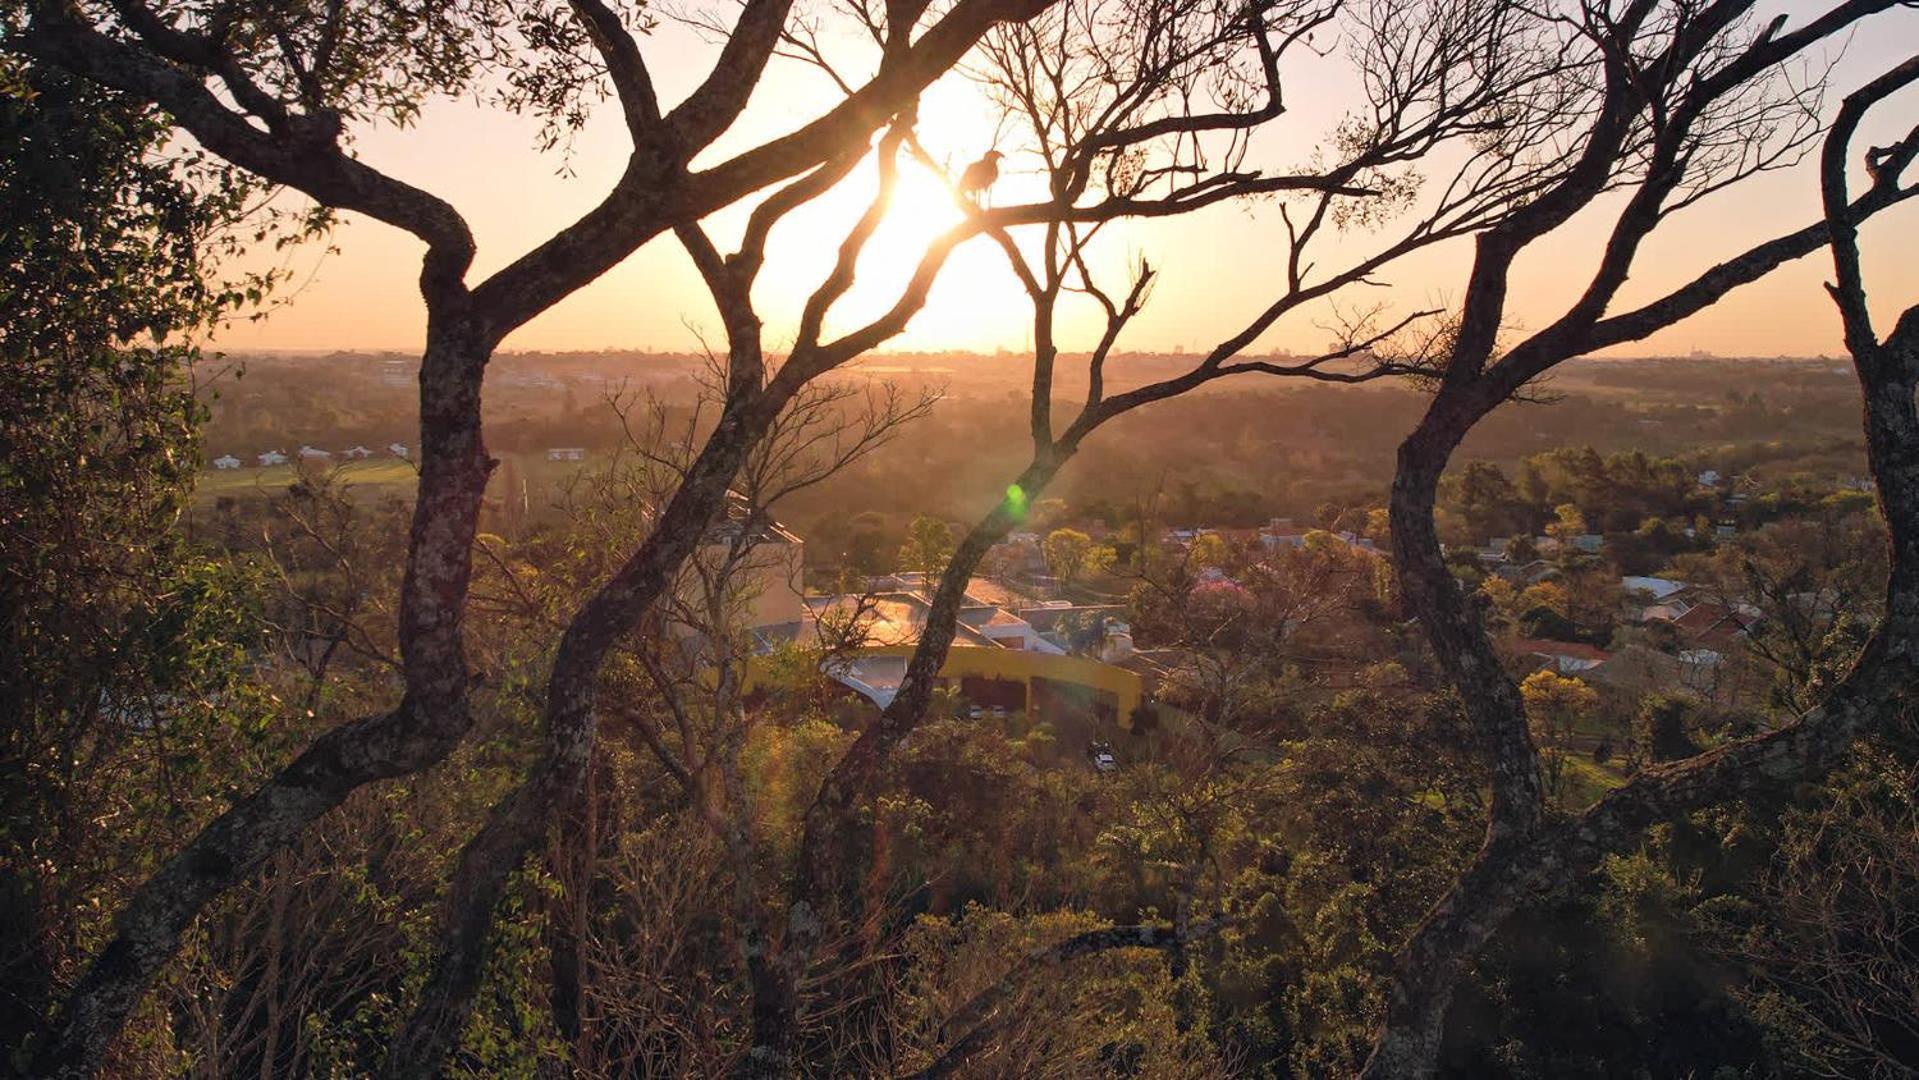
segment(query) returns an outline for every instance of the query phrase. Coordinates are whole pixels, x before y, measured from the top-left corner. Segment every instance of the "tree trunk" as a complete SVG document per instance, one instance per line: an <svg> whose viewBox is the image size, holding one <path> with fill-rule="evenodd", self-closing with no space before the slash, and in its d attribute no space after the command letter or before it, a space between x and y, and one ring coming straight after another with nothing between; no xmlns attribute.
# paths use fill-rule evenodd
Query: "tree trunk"
<svg viewBox="0 0 1919 1080"><path fill-rule="evenodd" d="M1763 790L1775 790L1818 777L1839 763L1854 741L1909 699L1919 680L1919 413L1914 402L1919 316L1907 313L1913 331L1855 357L1862 387L1869 460L1891 537L1892 564L1884 619L1853 669L1821 706L1784 728L1669 766L1651 768L1576 817L1524 829L1518 816L1502 825L1497 781L1487 841L1471 864L1398 954L1385 1018L1362 1076L1370 1078L1425 1077L1435 1070L1452 993L1459 977L1520 903L1548 889L1567 885L1606 856L1640 841L1647 827L1705 805ZM1403 446L1393 496L1394 547L1407 593L1476 725L1506 718L1497 685L1512 686L1497 667L1485 668L1491 649L1439 557L1430 509L1446 456L1469 425L1431 422L1447 405L1443 389L1419 432ZM1496 769L1516 765L1515 746L1495 733L1491 751ZM1449 441L1418 442L1429 426L1458 434ZM1504 784L1523 779L1507 773Z"/></svg>
<svg viewBox="0 0 1919 1080"><path fill-rule="evenodd" d="M940 579L914 651L895 697L841 758L823 782L804 819L800 850L791 890L779 973L789 989L774 996L784 1005L784 1013L756 1025L756 1054L763 1038L770 1054L777 1045L791 1047L799 998L797 987L818 948L826 917L850 917L860 909L859 884L865 881L873 834L860 809L890 755L924 717L957 630L957 618L972 576L990 550L1024 519L1026 511L1072 454L1072 448L1057 446L1033 459L1015 484L1020 497L1006 497L960 542Z"/></svg>
<svg viewBox="0 0 1919 1080"><path fill-rule="evenodd" d="M1386 1024L1367 1067L1367 1076L1420 1076L1430 1071L1442 1038L1444 1017L1459 973L1514 908L1522 868L1514 855L1542 823L1545 803L1537 753L1526 725L1523 698L1501 665L1469 601L1445 563L1433 520L1438 484L1454 449L1484 410L1466 407L1463 387L1443 386L1417 430L1401 445L1390 504L1392 544L1403 596L1426 632L1444 674L1458 692L1474 729L1481 736L1495 776L1486 837L1473 863L1421 925L1396 962Z"/></svg>
<svg viewBox="0 0 1919 1080"><path fill-rule="evenodd" d="M561 638L550 678L545 713L546 753L525 781L493 808L487 822L463 851L448 891L448 909L441 935L441 954L414 1012L395 1043L384 1071L394 1077L434 1076L459 1035L478 985L486 954L493 913L509 876L523 861L555 814L576 800L595 741L595 703L598 671L609 649L666 590L726 506L730 483L753 446L763 437L785 402L778 394L758 393L727 411L645 540L608 583L585 604Z"/></svg>
<svg viewBox="0 0 1919 1080"><path fill-rule="evenodd" d="M35 1075L86 1076L96 1072L113 1039L161 966L176 953L181 933L212 899L247 876L363 783L413 773L442 759L468 731L467 670L460 628L471 569L471 547L490 468L480 430L480 376L491 350L469 321L442 315L431 319L421 370L421 473L401 602L401 643L406 672L406 693L395 711L332 728L287 766L215 820L145 882L119 915L114 939L100 952L69 996L33 1063Z"/></svg>
<svg viewBox="0 0 1919 1080"><path fill-rule="evenodd" d="M1539 769L1539 756L1528 729L1523 700L1484 632L1477 613L1446 565L1435 527L1434 512L1439 481L1461 439L1491 407L1459 387L1443 387L1418 428L1401 444L1390 502L1391 539L1403 597L1425 631L1444 674L1460 695L1474 730L1480 734L1493 771L1492 810L1488 824L1487 844L1529 835L1541 822L1546 805Z"/></svg>

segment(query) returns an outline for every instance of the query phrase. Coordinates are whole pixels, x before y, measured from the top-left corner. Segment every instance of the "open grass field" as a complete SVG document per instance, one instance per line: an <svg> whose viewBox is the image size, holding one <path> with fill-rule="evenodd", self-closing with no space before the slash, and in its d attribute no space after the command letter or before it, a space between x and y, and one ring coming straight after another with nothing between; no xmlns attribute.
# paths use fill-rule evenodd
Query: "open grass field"
<svg viewBox="0 0 1919 1080"><path fill-rule="evenodd" d="M1568 754L1565 763L1565 783L1564 800L1567 806L1574 809L1582 809L1595 803L1609 791L1627 782L1624 774L1618 769L1597 764L1576 751Z"/></svg>
<svg viewBox="0 0 1919 1080"><path fill-rule="evenodd" d="M551 514L569 480L577 473L596 464L591 457L586 461L549 461L544 454L498 453L501 463L489 483L489 499L507 498L509 486L523 490L532 519L542 519ZM266 498L282 492L295 478L297 469L292 463L265 468L245 467L234 470L202 470L195 489L195 500L206 505L220 498ZM362 499L397 495L410 498L418 475L413 462L384 457L338 464L339 477L354 495Z"/></svg>
<svg viewBox="0 0 1919 1080"><path fill-rule="evenodd" d="M195 493L200 497L267 495L283 490L295 478L296 468L290 463L266 468L249 467L233 470L204 470L198 480ZM340 469L342 480L356 487L377 488L384 492L389 489L410 488L417 476L415 468L409 461L391 459L372 459L341 464Z"/></svg>

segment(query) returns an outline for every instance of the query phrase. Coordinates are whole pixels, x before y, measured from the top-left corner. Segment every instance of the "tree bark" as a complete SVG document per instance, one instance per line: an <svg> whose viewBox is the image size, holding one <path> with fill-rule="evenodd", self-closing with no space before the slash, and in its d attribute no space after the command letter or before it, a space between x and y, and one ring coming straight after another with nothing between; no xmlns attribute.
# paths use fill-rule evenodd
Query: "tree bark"
<svg viewBox="0 0 1919 1080"><path fill-rule="evenodd" d="M756 1009L753 1057L762 1064L761 1076L790 1075L800 1002L798 988L819 947L827 918L847 918L859 909L858 885L864 881L873 837L861 811L888 758L926 715L937 679L957 632L957 616L972 576L989 550L1023 520L1025 506L1038 497L1072 452L1057 448L1035 457L1016 483L1022 498L1005 498L970 530L957 547L941 577L898 692L878 717L854 742L824 780L804 818L800 850L789 894L786 932L774 972L781 986L769 986L766 1001L778 1008Z"/></svg>
<svg viewBox="0 0 1919 1080"><path fill-rule="evenodd" d="M340 726L324 734L290 764L210 824L142 886L118 916L115 935L75 986L33 1061L36 1075L83 1076L95 1073L130 1010L176 950L183 930L209 901L257 868L363 783L413 773L444 758L472 723L467 706L468 674L460 631L470 570L470 550L491 463L480 435L478 373L487 358L465 322L445 318L432 321L422 368L422 474L402 595L401 632L407 672L405 696L393 712Z"/></svg>
<svg viewBox="0 0 1919 1080"><path fill-rule="evenodd" d="M1485 844L1472 864L1416 930L1396 960L1387 1012L1364 1077L1427 1077L1435 1068L1453 988L1466 967L1522 902L1594 868L1604 856L1637 842L1646 827L1711 802L1814 778L1834 766L1854 740L1919 682L1919 418L1915 418L1912 379L1899 376L1900 363L1865 359L1860 365L1869 455L1892 536L1893 568L1887 588L1887 616L1851 673L1820 708L1781 730L1672 766L1653 769L1572 819L1520 829L1493 810ZM1489 708L1513 708L1511 716L1523 722L1523 703L1496 705L1512 682L1495 663L1459 660L1491 649L1438 555L1430 514L1433 485L1445 459L1427 460L1435 443L1417 443L1417 434L1403 450L1394 492L1394 543L1408 597L1475 721ZM1491 750L1495 768L1517 768L1518 757L1497 746Z"/></svg>
<svg viewBox="0 0 1919 1080"><path fill-rule="evenodd" d="M1524 735L1524 704L1493 656L1485 634L1441 559L1432 514L1438 476L1470 426L1517 389L1512 355L1485 375L1448 373L1419 430L1402 446L1393 494L1394 552L1406 594L1476 726L1492 743L1487 749L1495 770L1495 802L1484 847L1399 951L1384 1019L1363 1077L1423 1077L1435 1070L1453 990L1462 972L1518 906L1595 868L1603 857L1639 842L1648 827L1705 805L1815 779L1838 764L1856 739L1910 700L1919 681L1919 413L1914 396L1919 380L1919 307L1910 308L1884 344L1872 334L1858 270L1855 227L1869 213L1848 202L1844 184L1844 150L1864 108L1919 78L1919 59L1903 64L1849 99L1826 143L1824 178L1827 230L1841 281L1831 290L1839 304L1862 393L1862 425L1891 551L1885 616L1847 676L1817 708L1780 729L1675 764L1653 767L1579 815L1552 820L1499 801L1501 787L1524 793L1526 778L1514 772L1523 764L1537 770L1537 753L1523 753L1515 734ZM1532 339L1522 372L1543 370L1579 351L1579 336L1564 340Z"/></svg>
<svg viewBox="0 0 1919 1080"><path fill-rule="evenodd" d="M784 402L774 394L760 393L728 410L645 540L608 583L585 604L562 637L548 684L546 752L527 779L495 807L485 825L464 849L450 885L439 960L409 1020L394 1045L384 1071L393 1078L435 1076L463 1026L484 966L493 912L509 878L550 823L550 814L569 804L579 790L594 743L598 670L612 644L660 597L726 506L729 485L749 452L771 424Z"/></svg>

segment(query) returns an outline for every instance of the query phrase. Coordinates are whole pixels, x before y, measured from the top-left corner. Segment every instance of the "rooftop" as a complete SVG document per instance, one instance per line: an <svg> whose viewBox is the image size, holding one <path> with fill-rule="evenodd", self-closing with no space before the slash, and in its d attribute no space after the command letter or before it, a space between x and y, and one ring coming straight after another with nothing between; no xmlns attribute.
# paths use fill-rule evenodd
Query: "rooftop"
<svg viewBox="0 0 1919 1080"><path fill-rule="evenodd" d="M1590 644L1565 642L1547 639L1517 639L1512 644L1513 651L1522 655L1534 655L1570 658L1598 663L1606 661L1611 654Z"/></svg>
<svg viewBox="0 0 1919 1080"><path fill-rule="evenodd" d="M1705 602L1693 606L1673 620L1673 625L1696 642L1725 643L1744 634L1757 618L1719 603Z"/></svg>
<svg viewBox="0 0 1919 1080"><path fill-rule="evenodd" d="M1082 605L1050 604L1046 606L1020 609L1017 614L1042 634L1055 630L1062 618L1080 614L1092 615L1120 613L1125 609L1118 605Z"/></svg>
<svg viewBox="0 0 1919 1080"><path fill-rule="evenodd" d="M708 544L731 544L753 517L753 509L748 499L741 493L729 490L725 515L708 529L707 538ZM756 526L756 531L748 538L752 544L801 544L801 539L769 516L763 516Z"/></svg>
<svg viewBox="0 0 1919 1080"><path fill-rule="evenodd" d="M1641 576L1626 576L1621 579L1623 588L1629 592L1649 593L1655 600L1662 600L1673 594L1691 587L1686 583L1657 577Z"/></svg>
<svg viewBox="0 0 1919 1080"><path fill-rule="evenodd" d="M931 607L924 598L912 592L890 592L864 597L849 595L809 597L804 601L810 623L816 625L823 620L860 618L860 627L867 644L872 647L903 646L917 643L925 627ZM995 643L983 635L966 619L964 610L953 641L956 646L995 647Z"/></svg>
<svg viewBox="0 0 1919 1080"><path fill-rule="evenodd" d="M975 576L969 580L966 592L967 598L972 603L1010 608L1018 606L1028 602L1026 598L1005 585L990 578Z"/></svg>

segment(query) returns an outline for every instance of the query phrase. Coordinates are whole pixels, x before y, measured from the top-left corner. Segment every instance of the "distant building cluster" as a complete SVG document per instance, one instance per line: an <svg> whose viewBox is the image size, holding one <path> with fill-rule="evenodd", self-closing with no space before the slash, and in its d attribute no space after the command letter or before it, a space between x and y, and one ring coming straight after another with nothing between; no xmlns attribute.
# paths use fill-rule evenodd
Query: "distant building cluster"
<svg viewBox="0 0 1919 1080"><path fill-rule="evenodd" d="M376 451L363 445L358 445L336 452L302 444L296 455L290 456L282 449L269 450L253 455L257 467L265 468L284 465L297 456L300 460L325 462L337 459L349 461L366 460L376 455ZM214 469L226 471L242 469L245 465L242 459L231 454L225 454L214 459L210 463ZM405 445L397 442L388 445L384 451L386 455L401 459L409 459L411 450Z"/></svg>
<svg viewBox="0 0 1919 1080"><path fill-rule="evenodd" d="M1353 550L1373 554L1379 554L1375 541L1348 530L1337 531L1300 528L1292 518L1275 517L1266 526L1253 532L1250 538L1269 551L1291 548L1303 548L1308 546L1309 538L1315 534L1325 537ZM1201 529L1196 534L1218 533L1224 535L1224 531ZM1248 539L1228 536L1227 539Z"/></svg>
<svg viewBox="0 0 1919 1080"><path fill-rule="evenodd" d="M411 450L407 445L395 442L388 445L382 452L360 445L337 451L333 451L303 444L295 454L290 455L282 449L272 449L253 455L256 466L263 468L283 465L296 458L305 461L329 462L335 460L352 461L365 460L380 454L400 459L410 459ZM583 447L553 447L544 451L549 461L584 461L589 455L588 449ZM216 470L237 470L247 466L242 458L229 453L213 459L210 464Z"/></svg>
<svg viewBox="0 0 1919 1080"><path fill-rule="evenodd" d="M938 677L941 684L955 689L969 711L1021 712L1036 722L1082 728L1090 738L1099 723L1127 726L1163 670L1155 660L1135 649L1120 605L1078 605L1065 601L1026 603L996 580L975 578L959 610L954 642ZM753 555L740 577L741 617L759 655L770 654L786 645L840 642L820 670L848 692L883 710L899 692L909 660L932 615L934 579L912 572L871 579L861 593L807 595L800 586L804 541L777 523L765 522L749 539ZM720 559L736 544L735 531L747 516L737 510L710 535L701 558Z"/></svg>
<svg viewBox="0 0 1919 1080"><path fill-rule="evenodd" d="M1764 613L1745 596L1670 577L1642 574L1617 578L1622 601L1617 621L1649 634L1608 649L1589 643L1521 636L1502 643L1506 652L1522 669L1545 670L1634 694L1678 690L1709 697L1722 677L1722 663L1764 622ZM1474 557L1482 571L1522 590L1562 578L1569 569L1594 566L1608 543L1601 534L1492 538L1483 545L1454 553ZM1699 525L1675 529L1689 540L1720 543L1739 537L1738 514L1758 488L1754 479L1705 468L1694 476L1697 487L1716 501L1721 516L1701 518ZM1789 599L1815 615L1831 605L1829 598L1809 593Z"/></svg>
<svg viewBox="0 0 1919 1080"><path fill-rule="evenodd" d="M1634 643L1609 651L1589 644L1520 637L1507 643L1507 650L1526 667L1551 670L1562 675L1575 675L1585 681L1634 693L1682 689L1700 693L1710 692L1726 653L1750 634L1763 618L1755 606L1685 582L1658 577L1626 576L1620 580L1627 599L1626 622L1646 628L1664 628L1677 646L1668 652Z"/></svg>

